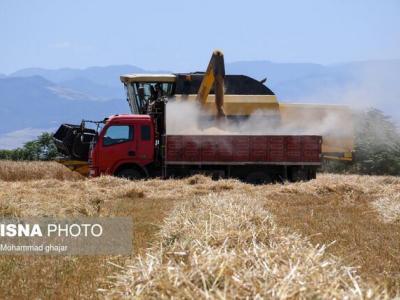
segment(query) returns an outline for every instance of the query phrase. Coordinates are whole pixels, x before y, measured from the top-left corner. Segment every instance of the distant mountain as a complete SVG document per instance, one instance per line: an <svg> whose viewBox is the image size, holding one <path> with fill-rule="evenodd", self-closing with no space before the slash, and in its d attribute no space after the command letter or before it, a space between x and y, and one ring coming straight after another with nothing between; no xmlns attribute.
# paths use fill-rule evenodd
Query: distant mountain
<svg viewBox="0 0 400 300"><path fill-rule="evenodd" d="M171 73L167 71L148 71L138 67L129 65L114 65L116 66L95 67L91 67L84 69L77 69L69 68L55 69L29 68L20 70L10 74L9 77L26 77L39 76L68 89L75 90L94 98L99 101L103 101L118 98L125 98L123 86L120 80L121 75L129 73Z"/></svg>
<svg viewBox="0 0 400 300"><path fill-rule="evenodd" d="M287 102L320 103L344 104L359 108L372 106L382 110L400 121L400 110L398 106L400 99L400 60L383 60L381 61L366 61L324 66L315 64L289 64L275 63L264 61L238 62L227 64L226 69L228 73L244 74L259 79L267 77L267 84L275 93L280 101Z"/></svg>
<svg viewBox="0 0 400 300"><path fill-rule="evenodd" d="M98 101L94 104L95 99L82 93L66 89L55 84L39 76L17 78L13 77L0 79L0 117L2 125L0 128L0 135L27 128L33 129L38 128L56 128L62 123L66 122L68 123L79 122L82 118L99 120L109 115L119 113L129 113L129 109L125 100L121 99L116 99L105 101Z"/></svg>
<svg viewBox="0 0 400 300"><path fill-rule="evenodd" d="M323 103L344 103L359 106L373 105L385 110L399 99L400 60L384 60L380 61L368 61L331 65L327 66L309 63L276 63L268 61L240 61L226 64L226 73L231 74L244 74L260 80L267 77L266 83L275 93L280 101ZM127 73L155 73L135 66L125 65L117 65L105 67L93 67L85 69L66 69L51 70L36 68L24 69L9 75L15 77L21 77L38 75L65 88L60 93L68 94L68 89L78 92L93 100L101 101L118 98L126 98L118 76ZM160 71L160 73L168 73L168 71Z"/></svg>
<svg viewBox="0 0 400 300"><path fill-rule="evenodd" d="M325 67L321 65L309 63L275 63L268 61L241 61L237 62L229 63L226 66L226 72L229 74L244 74L260 80L267 77L267 85L272 87L282 82L295 80L318 74L324 74L326 71Z"/></svg>
<svg viewBox="0 0 400 300"><path fill-rule="evenodd" d="M1 73L0 74L0 78L2 78L6 77L6 75Z"/></svg>
<svg viewBox="0 0 400 300"><path fill-rule="evenodd" d="M0 130L0 149L5 142L12 143L15 136L16 145L20 145L24 138L28 139L42 129L53 129L63 122L79 122L81 118L100 119L110 114L129 112L125 92L118 76L127 73L171 73L167 71L150 72L136 66L124 65L103 67L93 67L85 69L73 69L67 68L55 70L36 68L23 69L7 76L0 74L0 116L2 123ZM398 106L400 98L400 60L383 60L346 63L326 66L308 63L275 63L268 61L246 61L226 63L226 74L244 74L259 80L267 78L266 85L274 91L279 101L289 102L345 104L358 108L372 106L380 109L397 120L400 120L400 110Z"/></svg>
<svg viewBox="0 0 400 300"><path fill-rule="evenodd" d="M123 86L121 82L118 82L119 84L115 86L106 85L95 82L86 78L77 77L70 80L60 82L59 84L60 86L81 92L96 98L99 101L104 101L108 99L116 99L114 98L125 99L126 97L125 92Z"/></svg>
<svg viewBox="0 0 400 300"><path fill-rule="evenodd" d="M116 86L120 87L121 83L119 79L120 75L128 73L147 73L149 72L135 66L125 65L117 65L113 66L97 67L92 67L84 69L80 69L66 68L50 70L51 69L33 68L22 69L9 75L11 77L23 77L40 76L50 81L57 83L66 82L81 79L85 79L97 84L103 85L111 87Z"/></svg>

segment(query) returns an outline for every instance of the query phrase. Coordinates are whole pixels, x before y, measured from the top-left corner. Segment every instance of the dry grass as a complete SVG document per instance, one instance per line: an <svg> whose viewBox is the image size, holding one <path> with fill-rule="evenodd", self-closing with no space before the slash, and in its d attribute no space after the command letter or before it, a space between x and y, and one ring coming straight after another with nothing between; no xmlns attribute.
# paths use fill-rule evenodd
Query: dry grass
<svg viewBox="0 0 400 300"><path fill-rule="evenodd" d="M79 174L71 171L67 168L55 162L27 162L29 161L20 162L0 160L0 180L7 181L23 181L43 179L73 180L77 180L85 178Z"/></svg>
<svg viewBox="0 0 400 300"><path fill-rule="evenodd" d="M398 193L391 196L386 196L379 198L375 201L373 203L373 207L378 211L382 218L384 222L391 223L400 223L400 193Z"/></svg>
<svg viewBox="0 0 400 300"><path fill-rule="evenodd" d="M23 172L20 179L15 177L15 181L0 181L0 216L56 216L60 217L71 216L132 216L134 223L134 254L144 253L146 249L154 239L154 235L158 230L164 218L174 206L176 201L188 201L191 197L192 193L205 194L209 192L209 188L214 190L230 188L216 183L210 184L210 179L198 177L207 182L193 186L183 181L174 180L166 181L158 180L134 182L110 177L103 177L91 180L73 180L44 179L23 181L26 176ZM113 273L118 269L108 263L123 264L128 257L109 257L105 256L87 257L0 256L0 299L95 298L100 296L96 289L110 287L110 280L107 276ZM48 164L46 172L54 174L59 165ZM17 162L18 167L27 170L35 163L27 163L26 167ZM42 162L38 168L43 166Z"/></svg>
<svg viewBox="0 0 400 300"><path fill-rule="evenodd" d="M268 298L335 297L351 297L368 296L368 288L375 297L385 289L390 296L399 295L400 277L400 239L399 208L400 179L393 177L319 175L316 181L283 185L252 186L233 180L214 181L201 175L181 180L153 180L132 182L111 177L103 177L91 180L75 177L65 168L56 164L16 163L0 162L0 216L41 216L104 216L117 215L132 216L134 223L134 256L130 257L34 257L0 256L0 298L101 298L97 289L107 289L113 296L130 295L153 296L218 297L222 295L255 296L258 292ZM126 267L123 272L108 263L109 261ZM44 168L45 175L40 175L40 168ZM344 266L356 267L357 275L353 269ZM334 243L326 249L323 245ZM115 272L117 277L108 277Z"/></svg>
<svg viewBox="0 0 400 300"><path fill-rule="evenodd" d="M343 266L325 253L325 247L314 247L301 237L276 227L271 215L260 204L260 199L250 197L245 193L237 193L234 195L226 194L198 197L180 206L167 219L160 234L160 242L150 249L145 257L137 257L119 278L115 288L111 292L110 297L137 297L146 299L151 298L157 299L170 297L194 299L205 298L256 298L261 296L278 299L286 298L352 298L373 295L373 291L365 291L352 269Z"/></svg>
<svg viewBox="0 0 400 300"><path fill-rule="evenodd" d="M108 183L106 178L102 178L98 183L82 182L78 186L72 182L48 181L29 182L27 186L12 186L13 191L7 195L14 194L22 200L16 205L11 207L21 215L47 215L58 216L81 215L125 215L134 211L139 213L132 215L135 221L134 248L137 252L147 247L157 226L170 208L171 202L162 202L149 198L137 198L131 194L127 198L121 192L119 196L112 198L112 192L104 194L104 190L111 191L111 186L103 187ZM0 298L30 299L35 298L98 298L97 288L106 288L109 284L107 276L115 271L115 267L107 263L110 261L117 264L123 264L128 257L28 257L0 257ZM12 198L8 198L9 203L15 203ZM127 186L130 182L122 182ZM2 195L1 200L5 199Z"/></svg>
<svg viewBox="0 0 400 300"><path fill-rule="evenodd" d="M299 183L281 187L273 186L264 193L264 206L275 215L278 225L289 228L305 236L309 236L312 244L325 244L335 241L334 245L330 247L329 252L340 257L349 265L356 266L363 279L373 284L383 285L392 296L400 294L400 224L394 216L398 215L400 179L395 177L359 176L320 175L317 180L305 183ZM383 210L382 199L390 203ZM391 216L389 223L387 216Z"/></svg>

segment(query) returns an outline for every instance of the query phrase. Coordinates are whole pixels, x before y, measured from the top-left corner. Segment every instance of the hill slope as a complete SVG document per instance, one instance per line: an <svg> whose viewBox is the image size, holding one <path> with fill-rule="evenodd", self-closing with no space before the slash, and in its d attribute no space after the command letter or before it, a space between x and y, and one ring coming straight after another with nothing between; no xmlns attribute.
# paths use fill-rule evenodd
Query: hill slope
<svg viewBox="0 0 400 300"><path fill-rule="evenodd" d="M227 64L227 72L248 75L257 79L267 78L267 84L275 93L280 101L289 102L343 104L349 105L355 108L376 107L393 117L396 121L400 121L400 111L397 106L400 98L400 87L399 83L400 73L400 60L383 60L381 61L366 61L324 66L315 64L284 64L265 61L239 62Z"/></svg>
<svg viewBox="0 0 400 300"><path fill-rule="evenodd" d="M70 68L54 69L32 68L23 69L10 74L11 77L29 77L37 75L55 83L59 83L80 78L89 80L95 83L110 86L120 86L119 75L127 73L144 73L146 71L138 67L129 65L113 65L115 66L95 67L91 67L84 69L76 69Z"/></svg>
<svg viewBox="0 0 400 300"><path fill-rule="evenodd" d="M57 127L61 122L80 122L81 118L92 119L103 119L104 117L114 113L128 113L129 111L125 101L121 99L116 99L105 101L97 101L97 98L86 94L59 86L39 76L16 78L6 78L0 79L0 117L2 120L2 125L0 129L0 134L5 134L10 132L27 128L40 128L44 129Z"/></svg>

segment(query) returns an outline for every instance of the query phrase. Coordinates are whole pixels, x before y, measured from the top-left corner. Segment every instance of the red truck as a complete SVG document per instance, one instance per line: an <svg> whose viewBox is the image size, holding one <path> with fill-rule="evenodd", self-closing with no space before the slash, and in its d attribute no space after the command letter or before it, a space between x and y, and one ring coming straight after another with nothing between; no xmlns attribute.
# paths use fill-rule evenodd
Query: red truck
<svg viewBox="0 0 400 300"><path fill-rule="evenodd" d="M152 177L180 177L200 173L209 175L215 178L232 177L255 183L288 180L293 181L315 179L317 169L321 162L321 149L322 137L313 135L171 135L165 134L157 139L156 123L151 115L112 115L107 119L103 128L97 136L96 141L91 150L89 160L90 176L98 176L102 174L114 175L134 179Z"/></svg>

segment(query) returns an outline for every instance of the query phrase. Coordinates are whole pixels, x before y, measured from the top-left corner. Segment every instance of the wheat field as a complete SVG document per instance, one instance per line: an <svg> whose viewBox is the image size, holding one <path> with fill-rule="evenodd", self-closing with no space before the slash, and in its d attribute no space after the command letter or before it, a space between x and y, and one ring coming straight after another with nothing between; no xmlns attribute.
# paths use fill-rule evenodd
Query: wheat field
<svg viewBox="0 0 400 300"><path fill-rule="evenodd" d="M23 299L42 298L171 298L202 299L261 298L286 299L322 298L347 298L352 299L375 298L392 298L400 295L400 177L318 174L317 180L291 184L250 185L234 180L215 181L201 175L179 180L163 180L131 181L110 177L85 179L54 163L0 162L0 216L131 216L134 223L134 250L131 256L42 257L32 256L0 256L0 298Z"/></svg>

